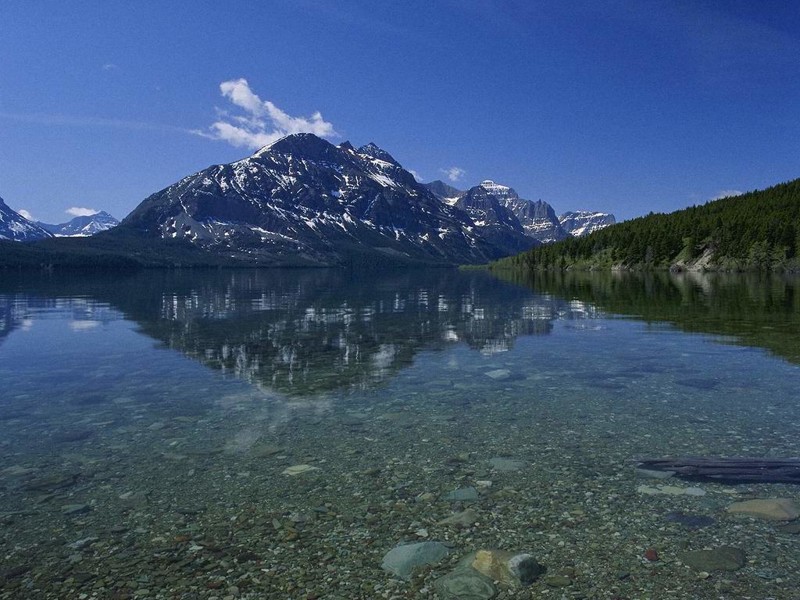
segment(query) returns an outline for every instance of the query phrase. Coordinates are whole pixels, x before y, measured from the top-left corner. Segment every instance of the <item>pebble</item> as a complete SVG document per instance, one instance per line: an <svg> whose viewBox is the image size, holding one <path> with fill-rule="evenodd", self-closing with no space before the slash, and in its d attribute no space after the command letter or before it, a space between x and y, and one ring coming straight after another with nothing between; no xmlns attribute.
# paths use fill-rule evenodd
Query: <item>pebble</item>
<svg viewBox="0 0 800 600"><path fill-rule="evenodd" d="M772 499L757 499L739 502L734 503L727 508L728 512L736 514L742 514L767 520L784 521L790 521L796 519L800 516L800 511L791 499L783 498L776 498Z"/></svg>
<svg viewBox="0 0 800 600"><path fill-rule="evenodd" d="M68 544L68 547L76 550L80 550L88 546L94 542L100 539L97 537L85 537L87 538L80 539Z"/></svg>
<svg viewBox="0 0 800 600"><path fill-rule="evenodd" d="M282 471L283 475L291 476L295 476L310 472L311 471L320 470L319 468L311 465L305 464L299 464L288 467Z"/></svg>
<svg viewBox="0 0 800 600"><path fill-rule="evenodd" d="M706 495L706 492L700 488L694 487L685 487L661 485L653 487L654 486L641 485L638 486L636 491L648 495L675 495L702 496Z"/></svg>
<svg viewBox="0 0 800 600"><path fill-rule="evenodd" d="M81 514L89 512L92 508L87 504L69 504L61 506L61 510L62 514L69 516Z"/></svg>
<svg viewBox="0 0 800 600"><path fill-rule="evenodd" d="M547 586L558 588L566 587L572 584L571 579L563 575L556 574L545 577L544 581Z"/></svg>
<svg viewBox="0 0 800 600"><path fill-rule="evenodd" d="M438 522L436 525L454 527L468 527L474 524L478 519L477 513L472 509L466 509L466 510L456 513Z"/></svg>

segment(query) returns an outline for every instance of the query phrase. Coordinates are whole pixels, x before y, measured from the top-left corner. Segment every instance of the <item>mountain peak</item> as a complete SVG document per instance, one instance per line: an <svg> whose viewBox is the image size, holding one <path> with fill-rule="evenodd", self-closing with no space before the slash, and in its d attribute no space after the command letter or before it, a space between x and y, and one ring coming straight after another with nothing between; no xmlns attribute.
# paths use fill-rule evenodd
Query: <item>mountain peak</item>
<svg viewBox="0 0 800 600"><path fill-rule="evenodd" d="M481 188L491 195L501 199L508 198L517 198L519 197L515 190L508 186L501 184L489 179L485 179L477 186Z"/></svg>
<svg viewBox="0 0 800 600"><path fill-rule="evenodd" d="M284 154L295 153L306 153L315 154L326 151L336 146L312 133L294 133L283 137L259 149L253 156L257 158L269 152L275 152Z"/></svg>
<svg viewBox="0 0 800 600"><path fill-rule="evenodd" d="M443 201L452 205L458 197L464 195L464 191L451 186L440 180L435 180L428 183L421 184Z"/></svg>
<svg viewBox="0 0 800 600"><path fill-rule="evenodd" d="M360 154L364 155L396 165L400 166L391 154L381 148L374 143L372 142L360 147L357 151Z"/></svg>

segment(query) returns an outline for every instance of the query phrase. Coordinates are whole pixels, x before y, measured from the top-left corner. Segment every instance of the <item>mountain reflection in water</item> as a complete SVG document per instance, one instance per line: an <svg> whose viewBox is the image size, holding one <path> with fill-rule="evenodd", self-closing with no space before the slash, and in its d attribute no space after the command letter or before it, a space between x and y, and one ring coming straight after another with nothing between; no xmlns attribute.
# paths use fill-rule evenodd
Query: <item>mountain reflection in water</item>
<svg viewBox="0 0 800 600"><path fill-rule="evenodd" d="M92 328L121 316L135 323L141 332L207 366L242 379L261 388L297 397L319 395L332 390L365 389L382 383L412 363L419 352L439 350L458 342L487 355L511 349L517 336L549 335L555 320L585 320L609 314L623 315L653 323L666 322L684 330L725 336L724 342L763 347L792 362L800 363L800 282L797 278L708 274L554 273L533 276L507 275L505 283L485 273L444 270L392 271L375 277L332 270L258 270L170 272L152 271L123 275L4 278L0 291L0 340L27 323L31 313L72 312L71 329Z"/></svg>
<svg viewBox="0 0 800 600"><path fill-rule="evenodd" d="M549 334L554 319L582 319L594 317L592 309L579 302L568 302L549 295L533 295L522 287L504 283L484 273L461 273L455 270L403 271L368 277L331 270L248 270L244 271L146 272L120 277L102 276L88 279L46 278L6 282L0 300L3 322L0 337L24 325L27 312L57 309L74 311L76 327L93 327L114 308L136 324L141 332L203 364L266 389L294 396L314 395L337 389L362 389L382 383L412 362L418 353L462 342L485 355L510 350L516 337Z"/></svg>

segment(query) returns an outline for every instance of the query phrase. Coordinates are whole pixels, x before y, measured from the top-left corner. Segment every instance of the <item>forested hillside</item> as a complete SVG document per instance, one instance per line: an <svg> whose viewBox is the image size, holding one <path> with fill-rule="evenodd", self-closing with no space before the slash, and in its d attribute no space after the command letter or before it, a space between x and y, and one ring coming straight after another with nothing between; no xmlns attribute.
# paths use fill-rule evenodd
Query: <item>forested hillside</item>
<svg viewBox="0 0 800 600"><path fill-rule="evenodd" d="M749 270L800 270L800 179L762 190L713 201L668 214L654 214L613 225L582 238L572 238L553 244L535 248L525 253L493 263L490 268L527 268L531 269L592 268Z"/></svg>

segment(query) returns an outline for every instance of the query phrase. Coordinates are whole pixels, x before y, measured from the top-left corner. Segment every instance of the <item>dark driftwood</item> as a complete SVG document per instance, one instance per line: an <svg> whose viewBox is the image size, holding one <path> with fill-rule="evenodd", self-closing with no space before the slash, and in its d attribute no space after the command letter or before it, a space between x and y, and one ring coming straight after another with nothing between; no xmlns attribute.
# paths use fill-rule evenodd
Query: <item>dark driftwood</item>
<svg viewBox="0 0 800 600"><path fill-rule="evenodd" d="M744 483L749 482L772 483L787 483L800 484L800 458L791 458L773 459L760 457L754 458L744 458L738 457L728 458L685 457L681 458L637 459L639 468L661 471L672 471L679 477L692 480L710 480L725 483Z"/></svg>

